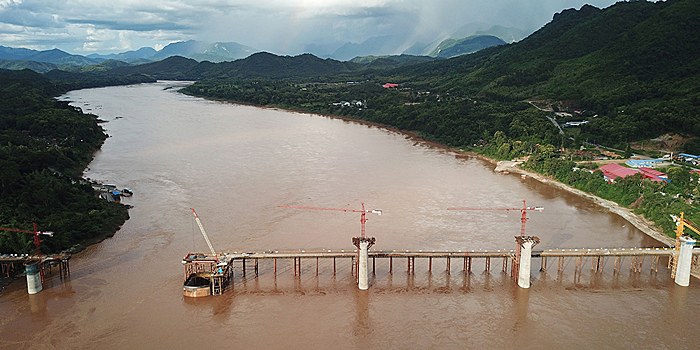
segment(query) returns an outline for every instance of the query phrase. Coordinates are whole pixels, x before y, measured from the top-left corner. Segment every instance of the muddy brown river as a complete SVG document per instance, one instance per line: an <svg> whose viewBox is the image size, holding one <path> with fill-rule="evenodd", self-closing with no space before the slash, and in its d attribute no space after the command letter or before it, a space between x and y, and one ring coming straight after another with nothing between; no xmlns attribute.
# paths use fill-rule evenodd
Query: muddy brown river
<svg viewBox="0 0 700 350"><path fill-rule="evenodd" d="M623 261L622 273L614 275L610 258L601 274L592 273L587 260L581 276L574 278L574 260L567 260L564 273L558 275L555 262L546 273L540 272L540 259L533 259L531 289L521 289L501 269L501 260L492 261L490 273L484 273L484 260L475 260L472 274L464 274L460 260L454 260L447 275L444 260L434 259L430 275L427 259L417 259L415 276L406 274L406 262L394 258L394 273L390 276L388 261L378 260L368 291L358 291L349 261L338 261L338 273L333 277L331 261L321 261L317 277L315 261L304 261L302 276L294 276L292 262L279 262L276 277L270 261L261 261L259 278L236 272L234 287L221 296L193 299L182 297L183 258L189 251L208 251L189 208L195 208L216 250L353 249L351 238L360 235L359 214L282 208L278 205L360 209L363 202L368 209L382 209L383 215L368 215L367 235L378 240L373 249L471 250L515 248L514 236L520 233L519 211L447 211L448 207L498 208L543 205L544 212L529 212L526 233L542 239L536 249L659 246L627 222L590 201L533 180L493 173L493 165L466 155L414 141L398 132L322 116L216 102L185 96L175 90L185 83L161 82L152 84L73 91L61 97L107 121L103 125L110 136L85 173L88 178L133 189L135 195L122 201L133 206L130 219L114 236L72 257L70 279L50 278L40 294L27 295L25 280L17 280L0 293L0 349L202 349L206 348L315 349L698 349L700 285L694 277L689 288L677 287L664 265L654 274L646 261L641 273L632 273Z"/></svg>

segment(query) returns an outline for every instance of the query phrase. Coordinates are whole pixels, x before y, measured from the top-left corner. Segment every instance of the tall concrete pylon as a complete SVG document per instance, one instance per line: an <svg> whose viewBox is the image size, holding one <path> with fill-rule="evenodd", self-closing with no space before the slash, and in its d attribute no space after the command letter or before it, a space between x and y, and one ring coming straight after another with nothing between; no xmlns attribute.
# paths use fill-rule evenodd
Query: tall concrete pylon
<svg viewBox="0 0 700 350"><path fill-rule="evenodd" d="M681 244L679 253L677 267L676 265L675 283L681 286L689 286L691 269L693 248L696 241L694 239L686 237L680 237Z"/></svg>
<svg viewBox="0 0 700 350"><path fill-rule="evenodd" d="M532 247L539 243L539 238L534 236L515 236L517 242L520 250L519 262L518 267L518 285L522 288L530 288L530 275L531 259Z"/></svg>
<svg viewBox="0 0 700 350"><path fill-rule="evenodd" d="M370 238L362 237L356 237L352 240L354 245L358 248L359 252L357 268L358 286L360 290L366 290L369 288L368 259L368 249L374 244L376 240L374 237Z"/></svg>
<svg viewBox="0 0 700 350"><path fill-rule="evenodd" d="M363 240L360 244L360 248L358 274L358 285L360 290L366 290L369 288L368 277L368 248L369 242Z"/></svg>
<svg viewBox="0 0 700 350"><path fill-rule="evenodd" d="M43 289L41 273L41 261L37 260L31 260L25 263L25 270L27 281L28 294L34 294L39 293Z"/></svg>

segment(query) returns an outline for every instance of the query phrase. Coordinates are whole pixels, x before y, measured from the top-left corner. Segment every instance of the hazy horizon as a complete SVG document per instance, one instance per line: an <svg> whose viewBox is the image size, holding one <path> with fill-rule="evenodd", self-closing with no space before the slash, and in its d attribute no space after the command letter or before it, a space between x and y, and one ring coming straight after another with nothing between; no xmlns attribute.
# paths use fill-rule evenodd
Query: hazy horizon
<svg viewBox="0 0 700 350"><path fill-rule="evenodd" d="M568 8L579 8L587 3L602 9L614 4L614 0L559 0L553 1L531 0L496 0L488 3L471 0L440 0L429 3L416 0L284 0L205 0L193 5L183 0L123 0L118 2L101 0L0 0L0 46L45 50L57 48L70 53L84 55L117 53L149 47L159 50L173 42L192 40L207 42L234 42L277 54L301 54L309 45L337 47L347 42L360 43L369 38L390 35L402 38L406 48L418 42L426 44L449 35L464 25L478 22L517 28L530 33L540 28L552 19L554 14Z"/></svg>

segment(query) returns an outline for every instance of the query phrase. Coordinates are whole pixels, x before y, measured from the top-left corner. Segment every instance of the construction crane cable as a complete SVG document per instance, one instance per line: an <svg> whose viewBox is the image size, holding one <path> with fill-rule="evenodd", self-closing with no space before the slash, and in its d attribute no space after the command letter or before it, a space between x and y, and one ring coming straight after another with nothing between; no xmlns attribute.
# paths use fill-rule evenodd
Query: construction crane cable
<svg viewBox="0 0 700 350"><path fill-rule="evenodd" d="M217 255L207 235L199 218L193 208L191 208L192 211L195 217L195 219L206 242L212 254L212 255L217 256Z"/></svg>

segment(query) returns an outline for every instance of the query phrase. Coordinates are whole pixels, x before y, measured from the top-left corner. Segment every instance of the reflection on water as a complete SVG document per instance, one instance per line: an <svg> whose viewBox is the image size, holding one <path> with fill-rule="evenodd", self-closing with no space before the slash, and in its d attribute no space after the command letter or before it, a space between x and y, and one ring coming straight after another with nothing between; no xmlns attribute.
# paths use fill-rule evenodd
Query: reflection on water
<svg viewBox="0 0 700 350"><path fill-rule="evenodd" d="M415 274L408 274L406 259L377 260L369 291L358 291L348 261L337 260L336 275L331 261L320 259L317 277L315 260L303 261L301 276L294 276L292 261L278 261L277 275L271 262L261 261L258 279L249 269L244 278L238 265L232 290L219 297L192 299L182 297L182 257L191 250L207 250L189 209L195 207L216 250L353 249L351 238L360 234L359 216L348 213L290 210L277 205L293 205L357 209L361 202L384 213L368 219L367 235L378 238L374 250L514 249L513 237L520 232L520 212L451 212L447 207L518 207L524 198L529 205L545 206L545 211L529 214L526 232L542 239L538 249L655 246L655 242L618 217L577 196L520 176L493 174L492 165L475 158L408 140L403 134L325 117L213 102L185 96L163 88L180 83L162 83L74 91L63 97L79 107L86 103L103 106L97 112L110 136L84 175L134 190L135 195L123 201L131 206L130 219L115 236L72 258L70 277L65 283L54 276L39 295L27 296L24 282L15 282L0 294L0 348L180 348L200 346L227 348L251 346L268 349L311 348L355 349L360 348L690 348L699 332L693 327L682 329L671 324L691 324L700 308L697 280L687 288L675 287L662 262L657 273L651 273L648 260L639 273L629 271L627 259L619 273L613 271L611 258L605 261L602 273L591 272L589 259L580 274L574 274L574 261L568 258L561 273L552 259L545 274L533 259L532 289L522 291L502 269L500 260L494 258L487 273L483 260L474 260L471 274L464 273L462 261L454 258L448 275L445 260L416 259Z"/></svg>

